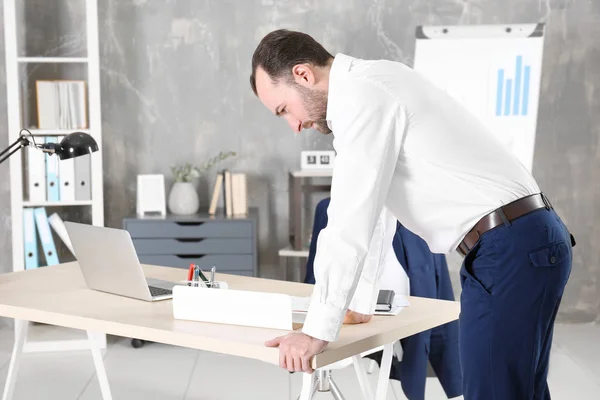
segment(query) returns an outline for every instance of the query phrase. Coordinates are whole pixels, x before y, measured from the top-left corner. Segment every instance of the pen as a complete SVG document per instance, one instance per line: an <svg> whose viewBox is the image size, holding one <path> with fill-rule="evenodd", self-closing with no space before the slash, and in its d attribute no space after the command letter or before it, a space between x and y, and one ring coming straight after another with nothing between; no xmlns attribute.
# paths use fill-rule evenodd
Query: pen
<svg viewBox="0 0 600 400"><path fill-rule="evenodd" d="M199 266L195 265L194 266L194 276L193 278L194 282L194 286L197 287L199 286L199 273L200 269Z"/></svg>
<svg viewBox="0 0 600 400"><path fill-rule="evenodd" d="M207 277L205 276L200 268L198 268L199 270L199 275L202 280L207 284L209 283L209 281Z"/></svg>
<svg viewBox="0 0 600 400"><path fill-rule="evenodd" d="M187 282L188 280L188 286L192 286L191 282L193 279L194 267L195 267L193 263L190 263L190 265L188 271Z"/></svg>

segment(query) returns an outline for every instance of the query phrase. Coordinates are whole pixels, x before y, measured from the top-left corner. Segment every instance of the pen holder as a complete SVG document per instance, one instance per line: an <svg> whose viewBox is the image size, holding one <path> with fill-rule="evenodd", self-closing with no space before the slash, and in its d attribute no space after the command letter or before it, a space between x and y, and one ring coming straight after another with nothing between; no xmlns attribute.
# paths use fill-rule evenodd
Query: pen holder
<svg viewBox="0 0 600 400"><path fill-rule="evenodd" d="M221 281L216 281L214 282L214 286L210 286L210 281L209 284L208 284L203 281L190 281L186 280L184 281L180 281L179 283L186 286L190 287L203 288L226 289L228 289L228 285L227 282Z"/></svg>
<svg viewBox="0 0 600 400"><path fill-rule="evenodd" d="M200 282L193 282L183 281L182 284L176 285L173 289L173 316L175 320L184 320L209 323L215 323L287 330L292 330L298 327L293 319L292 304L291 296L284 294L237 290L238 289L220 290L211 290L204 286L187 286L188 283L194 284ZM227 282L219 282L219 289L227 289Z"/></svg>

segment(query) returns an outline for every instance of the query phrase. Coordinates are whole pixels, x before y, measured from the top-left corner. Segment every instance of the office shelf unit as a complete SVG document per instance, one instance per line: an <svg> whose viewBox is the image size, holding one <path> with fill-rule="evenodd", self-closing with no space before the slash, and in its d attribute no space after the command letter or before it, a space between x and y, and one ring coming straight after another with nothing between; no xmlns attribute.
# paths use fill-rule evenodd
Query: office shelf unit
<svg viewBox="0 0 600 400"><path fill-rule="evenodd" d="M331 178L333 171L329 169L325 170L303 170L291 171L288 178L289 180L289 245L279 250L280 266L283 272L283 279L288 280L288 265L291 260L296 261L294 281L302 281L302 263L305 262L309 254L306 232L303 225L304 216L302 202L303 196L309 200L312 193L327 192L331 191L331 184L316 184L311 180L322 178Z"/></svg>
<svg viewBox="0 0 600 400"><path fill-rule="evenodd" d="M85 24L87 52L86 57L74 57L46 56L24 57L19 53L18 24L17 5L24 6L15 0L3 0L5 45L8 124L8 143L16 142L22 128L31 128L26 125L29 118L24 106L28 102L27 93L21 93L23 80L28 79L27 75L21 77L21 70L30 64L43 65L57 65L78 64L87 70L86 83L86 97L88 129L81 130L47 129L29 129L36 136L62 136L75 131L83 131L91 135L98 144L101 151L91 154L91 201L50 202L38 201L33 202L25 197L24 172L24 156L29 149L24 149L14 154L9 160L10 170L12 233L12 263L14 271L24 270L23 217L23 209L29 207L54 207L67 210L71 207L87 207L91 216L91 224L99 226L104 226L102 145L98 27L98 15L97 0L85 0ZM53 340L29 341L36 335L30 335L23 351L53 351L89 349L90 345L84 331L80 339L64 339L73 334L65 333L65 338L56 333ZM106 347L106 337L103 333L96 338L102 349ZM63 75L58 79L66 79Z"/></svg>

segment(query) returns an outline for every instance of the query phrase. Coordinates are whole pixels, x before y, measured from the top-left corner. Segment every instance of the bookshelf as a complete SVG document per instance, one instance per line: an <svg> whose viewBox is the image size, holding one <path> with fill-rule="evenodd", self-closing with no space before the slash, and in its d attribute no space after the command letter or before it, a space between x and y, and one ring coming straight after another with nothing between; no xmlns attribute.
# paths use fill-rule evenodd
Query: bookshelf
<svg viewBox="0 0 600 400"><path fill-rule="evenodd" d="M20 53L18 24L27 22L19 18L17 6L23 7L21 3L14 0L3 0L4 20L8 129L8 143L17 140L22 128L27 128L36 137L47 136L63 136L75 131L80 131L90 134L98 144L100 151L90 156L90 184L91 200L50 201L38 200L33 201L28 198L27 183L27 152L31 149L24 149L14 154L9 160L11 190L10 191L12 226L12 265L14 271L25 270L23 209L34 207L46 207L48 216L54 213L86 214L93 225L104 226L104 220L102 146L98 25L98 11L97 0L85 0L82 5L85 9L85 40L87 53L85 57L77 57L49 55L24 56ZM38 111L30 108L30 91L23 88L35 87L35 79L27 72L30 65L46 66L50 70L74 66L84 71L86 111L86 129L40 129L30 122ZM49 338L32 333L35 324L29 328L30 333L22 351L29 352L81 350L91 348L85 330L76 336L72 330L63 331L62 336L54 334ZM102 349L106 347L106 335L100 334L96 339ZM73 77L57 76L55 80L83 80L81 76ZM39 264L43 265L44 257L40 253ZM61 239L54 234L55 244ZM53 78L45 77L36 80L45 80ZM15 324L15 333L19 324Z"/></svg>

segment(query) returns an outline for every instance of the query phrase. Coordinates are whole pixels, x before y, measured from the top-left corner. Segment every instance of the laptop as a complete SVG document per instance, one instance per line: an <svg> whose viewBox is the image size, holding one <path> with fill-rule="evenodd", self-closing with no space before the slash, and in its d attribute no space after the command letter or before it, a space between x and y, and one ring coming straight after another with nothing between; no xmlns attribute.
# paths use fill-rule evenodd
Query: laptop
<svg viewBox="0 0 600 400"><path fill-rule="evenodd" d="M66 221L64 223L76 257L87 285L90 289L147 301L157 301L173 298L172 290L176 283L160 280L145 277L131 238L128 231L124 230Z"/></svg>

